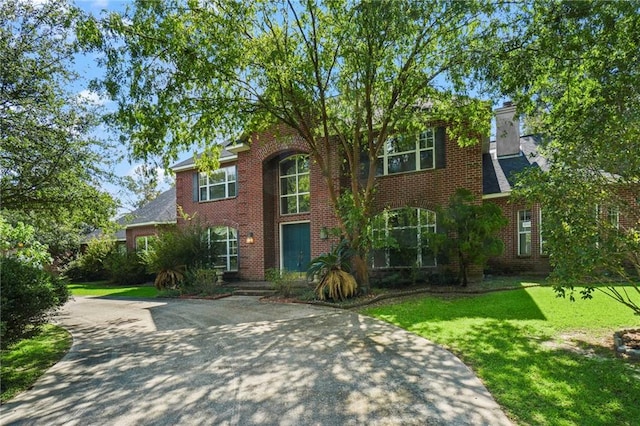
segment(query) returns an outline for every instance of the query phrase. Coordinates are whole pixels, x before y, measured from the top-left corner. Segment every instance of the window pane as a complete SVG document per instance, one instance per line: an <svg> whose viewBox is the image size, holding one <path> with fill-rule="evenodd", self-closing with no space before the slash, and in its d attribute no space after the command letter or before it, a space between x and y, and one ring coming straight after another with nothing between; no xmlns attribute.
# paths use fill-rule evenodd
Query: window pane
<svg viewBox="0 0 640 426"><path fill-rule="evenodd" d="M234 166L227 168L227 181L236 181L236 167Z"/></svg>
<svg viewBox="0 0 640 426"><path fill-rule="evenodd" d="M228 197L233 197L237 195L236 190L236 183L234 182L232 182L228 184Z"/></svg>
<svg viewBox="0 0 640 426"><path fill-rule="evenodd" d="M209 187L209 200L214 200L224 198L226 197L225 190L225 186L223 185L215 185Z"/></svg>
<svg viewBox="0 0 640 426"><path fill-rule="evenodd" d="M296 176L291 176L293 177L289 177L281 178L281 195L288 195L297 193L296 188Z"/></svg>
<svg viewBox="0 0 640 426"><path fill-rule="evenodd" d="M310 190L310 180L309 175L300 175L298 181L298 192L309 192Z"/></svg>
<svg viewBox="0 0 640 426"><path fill-rule="evenodd" d="M207 187L203 187L201 188L200 189L200 201L204 201L208 200L207 193Z"/></svg>
<svg viewBox="0 0 640 426"><path fill-rule="evenodd" d="M431 148L434 146L435 133L434 133L433 129L428 129L420 134L420 149Z"/></svg>
<svg viewBox="0 0 640 426"><path fill-rule="evenodd" d="M389 156L388 161L388 174L398 173L416 170L416 162L415 151L413 153Z"/></svg>
<svg viewBox="0 0 640 426"><path fill-rule="evenodd" d="M387 141L387 152L391 154L404 152L411 151L415 151L416 147L415 138L411 136L406 136L402 135L391 138Z"/></svg>
<svg viewBox="0 0 640 426"><path fill-rule="evenodd" d="M229 270L232 271L237 271L238 269L238 257L236 256L231 256L229 259Z"/></svg>
<svg viewBox="0 0 640 426"><path fill-rule="evenodd" d="M530 255L531 253L531 234L529 233L523 233L525 234L520 234L519 239L520 237L520 255Z"/></svg>
<svg viewBox="0 0 640 426"><path fill-rule="evenodd" d="M307 156L299 156L298 159L298 173L308 173L309 171L309 157Z"/></svg>
<svg viewBox="0 0 640 426"><path fill-rule="evenodd" d="M288 196L286 197L282 197L281 200L281 214L287 214L296 213L297 211L297 201L296 203L297 197L295 196Z"/></svg>
<svg viewBox="0 0 640 426"><path fill-rule="evenodd" d="M289 159L281 162L280 169L280 175L283 176L294 175L296 171L296 160L294 159Z"/></svg>
<svg viewBox="0 0 640 426"><path fill-rule="evenodd" d="M310 210L310 198L309 194L299 195L299 208L298 213L305 212L309 212Z"/></svg>
<svg viewBox="0 0 640 426"><path fill-rule="evenodd" d="M429 247L425 246L424 245L421 249L422 252L421 263L423 267L429 267L436 266L436 260L435 256L433 252Z"/></svg>
<svg viewBox="0 0 640 426"><path fill-rule="evenodd" d="M207 184L207 175L204 173L199 173L199 186L206 186Z"/></svg>
<svg viewBox="0 0 640 426"><path fill-rule="evenodd" d="M373 266L377 268L388 267L386 260L386 250L384 249L380 249L376 250L373 250L372 254L373 262Z"/></svg>
<svg viewBox="0 0 640 426"><path fill-rule="evenodd" d="M423 170L430 169L434 168L434 154L432 149L428 149L430 150L424 150L420 152L420 169Z"/></svg>
<svg viewBox="0 0 640 426"><path fill-rule="evenodd" d="M382 157L379 157L376 162L376 176L380 176L384 174L384 161Z"/></svg>
<svg viewBox="0 0 640 426"><path fill-rule="evenodd" d="M225 182L226 178L225 170L224 169L220 169L213 172L209 175L209 183L212 184Z"/></svg>

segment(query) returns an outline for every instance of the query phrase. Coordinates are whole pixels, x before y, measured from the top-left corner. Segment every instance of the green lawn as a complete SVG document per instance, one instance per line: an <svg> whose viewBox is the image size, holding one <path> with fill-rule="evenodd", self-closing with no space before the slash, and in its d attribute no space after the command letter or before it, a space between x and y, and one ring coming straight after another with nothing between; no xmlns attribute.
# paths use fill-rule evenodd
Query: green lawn
<svg viewBox="0 0 640 426"><path fill-rule="evenodd" d="M632 363L617 358L609 348L613 332L622 328L640 327L640 318L633 315L631 310L599 293L591 300L579 300L575 302L556 298L551 287L536 287L525 289L451 298L428 296L397 304L365 309L364 313L398 325L450 349L475 371L501 406L517 424L546 425L637 425L640 418L640 363Z"/></svg>
<svg viewBox="0 0 640 426"><path fill-rule="evenodd" d="M0 400L4 402L32 386L39 377L49 368L60 360L68 351L72 342L71 335L63 328L52 325L45 325L41 333L33 338L20 341L7 350L0 351L0 363L1 387Z"/></svg>
<svg viewBox="0 0 640 426"><path fill-rule="evenodd" d="M106 282L87 282L85 283L71 283L68 286L73 296L113 297L149 298L155 298L158 294L158 290L152 285L122 286L110 284Z"/></svg>

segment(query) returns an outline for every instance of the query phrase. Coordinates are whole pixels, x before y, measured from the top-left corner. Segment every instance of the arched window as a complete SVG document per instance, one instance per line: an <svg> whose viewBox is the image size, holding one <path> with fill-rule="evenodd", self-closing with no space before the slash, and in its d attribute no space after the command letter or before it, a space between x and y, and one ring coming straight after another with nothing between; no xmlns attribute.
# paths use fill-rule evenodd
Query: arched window
<svg viewBox="0 0 640 426"><path fill-rule="evenodd" d="M411 267L428 267L437 265L433 251L428 247L428 234L436 232L436 212L424 209L407 207L400 209L384 211L373 219L373 268Z"/></svg>
<svg viewBox="0 0 640 426"><path fill-rule="evenodd" d="M280 177L280 214L284 215L310 212L310 186L309 155L294 155L281 161L279 169Z"/></svg>

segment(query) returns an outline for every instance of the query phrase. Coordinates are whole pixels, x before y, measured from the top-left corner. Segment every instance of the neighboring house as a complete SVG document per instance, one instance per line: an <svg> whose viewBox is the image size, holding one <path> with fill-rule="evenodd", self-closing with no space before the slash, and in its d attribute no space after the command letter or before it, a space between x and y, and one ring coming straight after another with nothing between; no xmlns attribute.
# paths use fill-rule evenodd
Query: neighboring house
<svg viewBox="0 0 640 426"><path fill-rule="evenodd" d="M137 250L146 249L150 240L158 234L158 232L176 224L177 211L176 206L176 188L172 187L141 207L133 211L122 216L116 220L119 229L115 233L114 237L118 243L124 245L129 250ZM86 240L100 236L103 231L97 230L87 236Z"/></svg>
<svg viewBox="0 0 640 426"><path fill-rule="evenodd" d="M303 141L290 130L278 125L272 131L253 135L245 142L225 146L220 157L220 168L211 174L199 173L192 158L175 164L177 205L189 216L196 215L216 233L220 251L220 262L226 269L230 278L262 281L268 268L304 271L311 258L330 250L338 241L328 236L327 229L337 226L337 220L330 205L327 187L318 167L309 158ZM442 267L428 248L422 244L424 233L437 232L436 208L449 202L449 198L459 186L469 189L479 202L490 202L501 206L510 223L502 233L506 248L504 254L492 263L494 267L507 270L547 273L549 268L540 237L540 209L516 205L509 203L514 173L526 167L545 167L544 160L535 155L536 140L530 137L520 138L514 107L508 105L497 110L497 142L461 147L447 136L442 123L418 135L391 138L378 161L375 233L396 236L404 250L382 249L373 251L371 265L374 272L417 267L435 271ZM326 152L326 160L339 164L338 152ZM345 183L341 176L334 176L336 184ZM404 209L401 214L388 214L398 209Z"/></svg>

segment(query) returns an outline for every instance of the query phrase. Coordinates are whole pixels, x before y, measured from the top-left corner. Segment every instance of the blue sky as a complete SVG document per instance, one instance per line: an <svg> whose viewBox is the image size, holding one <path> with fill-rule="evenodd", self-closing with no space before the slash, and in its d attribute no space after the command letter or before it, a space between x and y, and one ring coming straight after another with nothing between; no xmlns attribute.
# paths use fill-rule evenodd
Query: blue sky
<svg viewBox="0 0 640 426"><path fill-rule="evenodd" d="M101 105L107 110L113 110L115 107L115 103L99 97L96 93L91 92L87 89L89 81L103 76L104 70L99 67L96 60L98 54L88 54L84 55L78 55L75 60L75 70L79 73L82 78L76 82L70 90L85 98L88 102L92 102ZM75 0L75 5L79 7L86 12L91 14L99 18L105 14L114 11L123 12L128 5L132 5L133 1L123 0ZM131 163L126 159L127 147L121 146L120 153L126 158L116 163L115 170L116 175L121 176L132 175L136 167L142 163ZM123 194L122 189L110 183L105 183L104 187L118 199L125 203L127 197ZM101 138L107 138L112 131L106 127L102 127L95 132L96 137ZM162 189L168 189L168 182L162 186ZM125 213L128 209L120 209L119 213ZM162 169L160 174L165 174Z"/></svg>

